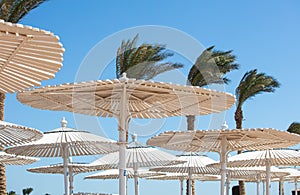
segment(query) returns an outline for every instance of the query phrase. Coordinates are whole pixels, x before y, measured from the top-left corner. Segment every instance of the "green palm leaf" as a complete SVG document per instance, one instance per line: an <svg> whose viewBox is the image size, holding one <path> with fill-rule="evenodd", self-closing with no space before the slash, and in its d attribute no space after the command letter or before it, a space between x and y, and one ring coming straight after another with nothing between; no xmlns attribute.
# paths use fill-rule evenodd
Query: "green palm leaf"
<svg viewBox="0 0 300 195"><path fill-rule="evenodd" d="M300 134L300 123L298 122L294 122L288 127L287 131L291 133L293 133Z"/></svg>

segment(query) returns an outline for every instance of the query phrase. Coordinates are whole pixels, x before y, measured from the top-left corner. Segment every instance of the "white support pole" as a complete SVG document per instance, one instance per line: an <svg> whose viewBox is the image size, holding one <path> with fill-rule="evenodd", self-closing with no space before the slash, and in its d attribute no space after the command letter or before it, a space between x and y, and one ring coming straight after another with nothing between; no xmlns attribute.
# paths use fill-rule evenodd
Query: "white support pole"
<svg viewBox="0 0 300 195"><path fill-rule="evenodd" d="M192 174L190 169L189 167L188 174L188 187L187 185L188 189L188 195L192 195L192 188L191 184L192 180Z"/></svg>
<svg viewBox="0 0 300 195"><path fill-rule="evenodd" d="M72 168L70 166L69 169L69 186L70 190L68 191L70 191L70 195L73 195L73 188L74 190L73 181L74 181L73 178L74 177Z"/></svg>
<svg viewBox="0 0 300 195"><path fill-rule="evenodd" d="M221 180L220 184L221 189L220 194L223 195L225 194L225 189L226 173L226 164L227 160L226 162L227 152L227 142L226 137L222 137L221 142L220 160L221 162Z"/></svg>
<svg viewBox="0 0 300 195"><path fill-rule="evenodd" d="M284 194L283 189L284 181L282 177L281 177L279 181L279 195L283 195Z"/></svg>
<svg viewBox="0 0 300 195"><path fill-rule="evenodd" d="M266 160L266 195L270 195L271 184L270 181L271 183L270 168L270 164L269 160Z"/></svg>
<svg viewBox="0 0 300 195"><path fill-rule="evenodd" d="M123 88L122 88L120 104L119 123L119 195L126 195L126 148L127 142L126 144L127 123L129 115L128 113L127 106L128 101L127 98L127 93L126 89L127 81L126 74L123 74L123 77L119 79L123 84Z"/></svg>
<svg viewBox="0 0 300 195"><path fill-rule="evenodd" d="M260 195L260 188L261 176L259 172L257 175L257 195Z"/></svg>
<svg viewBox="0 0 300 195"><path fill-rule="evenodd" d="M183 189L184 191L183 184L183 179L180 179L180 195L183 195L184 193L184 192Z"/></svg>
<svg viewBox="0 0 300 195"><path fill-rule="evenodd" d="M64 177L65 193L65 195L69 195L70 191L69 193L69 180L68 165L68 154L67 145L65 144L62 145L63 159L63 163Z"/></svg>
<svg viewBox="0 0 300 195"><path fill-rule="evenodd" d="M133 164L134 174L134 179L135 191L135 195L139 195L139 188L138 173L137 168L138 170L138 168L136 163Z"/></svg>
<svg viewBox="0 0 300 195"><path fill-rule="evenodd" d="M263 181L263 195L267 194L266 193L266 183L267 182Z"/></svg>
<svg viewBox="0 0 300 195"><path fill-rule="evenodd" d="M230 178L229 174L227 174L226 183L226 195L230 195Z"/></svg>
<svg viewBox="0 0 300 195"><path fill-rule="evenodd" d="M295 177L294 181L295 187L295 195L298 195L297 188L298 188L297 185L297 179Z"/></svg>

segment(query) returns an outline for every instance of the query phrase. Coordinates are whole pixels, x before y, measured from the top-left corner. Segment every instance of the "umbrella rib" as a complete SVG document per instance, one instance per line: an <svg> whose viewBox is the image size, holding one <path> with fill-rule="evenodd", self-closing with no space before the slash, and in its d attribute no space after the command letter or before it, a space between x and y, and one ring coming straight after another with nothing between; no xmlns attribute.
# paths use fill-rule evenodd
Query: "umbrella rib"
<svg viewBox="0 0 300 195"><path fill-rule="evenodd" d="M28 37L27 37L23 39L22 39L17 47L17 48L14 49L14 50L9 57L4 63L1 67L0 70L1 73L9 63L11 60L17 53L20 49L23 44L27 41L28 41Z"/></svg>

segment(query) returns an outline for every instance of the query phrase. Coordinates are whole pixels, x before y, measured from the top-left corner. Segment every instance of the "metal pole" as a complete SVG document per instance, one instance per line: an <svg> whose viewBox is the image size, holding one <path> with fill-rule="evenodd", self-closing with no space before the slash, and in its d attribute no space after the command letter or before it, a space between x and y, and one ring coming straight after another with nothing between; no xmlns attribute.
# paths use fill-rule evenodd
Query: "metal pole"
<svg viewBox="0 0 300 195"><path fill-rule="evenodd" d="M270 163L268 159L266 161L266 195L270 195L271 184L270 181L271 180L270 173Z"/></svg>
<svg viewBox="0 0 300 195"><path fill-rule="evenodd" d="M226 137L222 137L221 142L221 150L220 154L221 166L221 181L220 185L221 189L220 194L223 195L225 194L225 189L226 173L226 160L227 152L226 150L227 146L227 142Z"/></svg>
<svg viewBox="0 0 300 195"><path fill-rule="evenodd" d="M119 79L123 84L122 90L120 103L119 124L119 195L126 195L126 145L127 145L126 140L127 125L126 123L128 119L129 113L128 115L127 104L128 102L127 97L127 93L126 89L127 81L126 74L123 74L123 77Z"/></svg>
<svg viewBox="0 0 300 195"><path fill-rule="evenodd" d="M69 180L68 165L68 155L67 146L68 145L64 144L62 146L63 157L63 161L64 175L64 179L65 191L65 195L69 195Z"/></svg>
<svg viewBox="0 0 300 195"><path fill-rule="evenodd" d="M137 165L136 163L133 164L134 174L134 179L135 191L135 195L139 195L139 184L138 181L139 183L138 178L138 173L137 168L138 170Z"/></svg>
<svg viewBox="0 0 300 195"><path fill-rule="evenodd" d="M180 195L183 195L183 179L180 179Z"/></svg>
<svg viewBox="0 0 300 195"><path fill-rule="evenodd" d="M192 188L191 184L192 180L192 174L189 166L188 173L188 195L191 195L192 193Z"/></svg>
<svg viewBox="0 0 300 195"><path fill-rule="evenodd" d="M230 178L229 174L227 174L226 183L226 195L229 195L230 193Z"/></svg>

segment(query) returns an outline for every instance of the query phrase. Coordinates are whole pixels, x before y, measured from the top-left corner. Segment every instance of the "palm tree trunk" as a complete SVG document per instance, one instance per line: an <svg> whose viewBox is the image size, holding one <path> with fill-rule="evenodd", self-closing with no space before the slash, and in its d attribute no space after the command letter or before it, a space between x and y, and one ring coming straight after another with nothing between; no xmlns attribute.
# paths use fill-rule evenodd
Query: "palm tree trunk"
<svg viewBox="0 0 300 195"><path fill-rule="evenodd" d="M6 169L4 165L0 165L0 195L4 195L8 194L6 192ZM4 121L4 107L5 97L5 93L0 92L0 120L3 121ZM2 151L4 149L1 145L0 147L0 151Z"/></svg>
<svg viewBox="0 0 300 195"><path fill-rule="evenodd" d="M242 129L243 113L241 107L237 107L235 114L236 129ZM243 181L239 181L239 194L242 195L246 195L245 184L245 182ZM240 154L243 152L241 151L236 152L239 154Z"/></svg>
<svg viewBox="0 0 300 195"><path fill-rule="evenodd" d="M191 187L192 185L192 195L196 195L195 182L195 180L192 180Z"/></svg>

